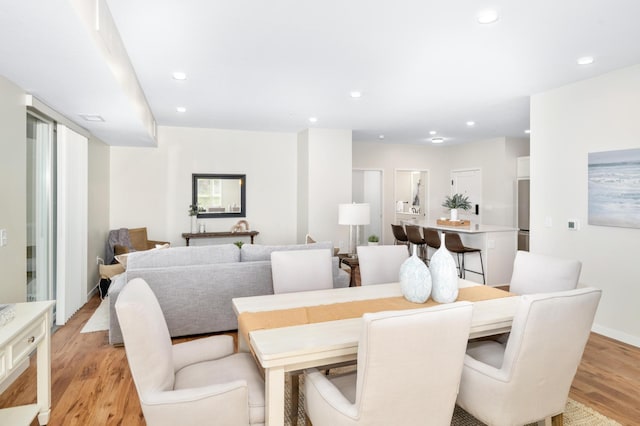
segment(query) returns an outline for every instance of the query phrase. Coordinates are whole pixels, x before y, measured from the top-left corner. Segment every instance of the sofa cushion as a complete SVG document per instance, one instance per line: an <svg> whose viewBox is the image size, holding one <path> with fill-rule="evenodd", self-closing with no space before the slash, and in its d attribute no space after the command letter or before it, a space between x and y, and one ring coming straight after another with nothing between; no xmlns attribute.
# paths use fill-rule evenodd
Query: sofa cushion
<svg viewBox="0 0 640 426"><path fill-rule="evenodd" d="M328 249L333 250L333 243L329 241L327 242L321 242L309 244L287 245L269 245L247 244L242 245L240 252L240 258L242 262L257 261L270 261L272 252L277 251L299 250L322 249Z"/></svg>
<svg viewBox="0 0 640 426"><path fill-rule="evenodd" d="M222 245L181 247L176 247L159 250L155 250L136 252L129 254L127 262L127 270L132 270L144 268L154 268L174 266L187 266L240 262L240 251L236 245L232 244L224 244Z"/></svg>

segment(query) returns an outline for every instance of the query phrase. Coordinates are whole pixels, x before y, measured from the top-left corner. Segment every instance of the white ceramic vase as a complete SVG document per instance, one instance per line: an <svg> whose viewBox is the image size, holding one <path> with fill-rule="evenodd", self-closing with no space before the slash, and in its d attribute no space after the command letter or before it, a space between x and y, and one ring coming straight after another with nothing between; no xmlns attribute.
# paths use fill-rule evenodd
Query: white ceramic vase
<svg viewBox="0 0 640 426"><path fill-rule="evenodd" d="M193 233L198 233L199 230L198 229L197 217L196 215L192 215L191 217L190 215L191 221L190 232Z"/></svg>
<svg viewBox="0 0 640 426"><path fill-rule="evenodd" d="M458 219L458 209L455 208L450 210L450 220L453 221L457 221Z"/></svg>
<svg viewBox="0 0 640 426"><path fill-rule="evenodd" d="M441 233L441 243L440 247L433 255L430 262L430 268L432 280L432 287L431 296L433 300L439 303L450 303L456 301L458 294L458 275L455 261L451 253L446 249L445 242L445 234Z"/></svg>
<svg viewBox="0 0 640 426"><path fill-rule="evenodd" d="M432 288L432 279L429 270L421 259L416 255L416 247L414 244L413 249L413 254L401 265L399 273L399 279L403 296L409 301L415 303L424 303L430 296Z"/></svg>

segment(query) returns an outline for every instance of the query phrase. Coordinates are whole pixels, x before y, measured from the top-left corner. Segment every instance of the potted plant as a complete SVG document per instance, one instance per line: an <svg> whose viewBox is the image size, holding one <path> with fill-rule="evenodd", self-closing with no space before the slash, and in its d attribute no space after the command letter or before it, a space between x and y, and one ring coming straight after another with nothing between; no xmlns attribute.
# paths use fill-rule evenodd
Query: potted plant
<svg viewBox="0 0 640 426"><path fill-rule="evenodd" d="M450 209L450 221L458 221L458 209L467 210L471 210L471 204L469 200L468 201L468 196L464 196L463 194L457 193L453 195L446 197L444 202L443 202L442 206Z"/></svg>
<svg viewBox="0 0 640 426"><path fill-rule="evenodd" d="M379 241L379 237L377 235L373 234L368 237L368 245L373 246L378 245Z"/></svg>

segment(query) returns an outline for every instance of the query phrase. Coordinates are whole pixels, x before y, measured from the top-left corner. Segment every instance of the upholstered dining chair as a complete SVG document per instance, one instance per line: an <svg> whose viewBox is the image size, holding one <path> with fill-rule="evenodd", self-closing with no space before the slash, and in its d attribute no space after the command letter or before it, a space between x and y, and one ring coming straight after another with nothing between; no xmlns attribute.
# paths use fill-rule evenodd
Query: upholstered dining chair
<svg viewBox="0 0 640 426"><path fill-rule="evenodd" d="M577 260L565 259L522 251L518 251L515 258L512 276L510 284L510 291L517 294L527 294L551 292L575 289L577 286L581 270L581 262Z"/></svg>
<svg viewBox="0 0 640 426"><path fill-rule="evenodd" d="M356 372L326 377L315 369L305 370L305 412L314 426L359 425L450 425L454 407L471 322L472 306L469 302L460 302L428 308L364 314L361 336L359 341Z"/></svg>
<svg viewBox="0 0 640 426"><path fill-rule="evenodd" d="M362 286L374 284L397 282L399 281L399 271L402 264L408 257L407 251L404 246L396 245L381 245L377 246L358 246L357 249L361 282Z"/></svg>
<svg viewBox="0 0 640 426"><path fill-rule="evenodd" d="M122 331L126 355L147 425L201 425L214 423L228 425L263 425L265 420L264 382L251 355L247 353L234 353L233 337L224 335L204 338L173 345L161 308L153 292L144 280L137 278L127 283L118 297L115 307Z"/></svg>
<svg viewBox="0 0 640 426"><path fill-rule="evenodd" d="M478 341L470 343L467 349L457 403L465 410L484 423L497 426L522 425L561 415L565 408L570 388L586 344L602 291L594 288L582 288L568 291L523 296L515 314L509 339L505 345L495 341Z"/></svg>
<svg viewBox="0 0 640 426"><path fill-rule="evenodd" d="M271 253L271 265L274 294L286 293L333 288L333 278L331 252L329 249L314 249L312 250L303 250L275 251Z"/></svg>

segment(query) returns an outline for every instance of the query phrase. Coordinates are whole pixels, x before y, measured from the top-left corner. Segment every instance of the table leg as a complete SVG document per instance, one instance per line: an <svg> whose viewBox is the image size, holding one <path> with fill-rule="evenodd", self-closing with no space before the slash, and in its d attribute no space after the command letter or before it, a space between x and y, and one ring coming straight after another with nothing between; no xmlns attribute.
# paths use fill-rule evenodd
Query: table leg
<svg viewBox="0 0 640 426"><path fill-rule="evenodd" d="M267 426L280 426L284 424L284 367L273 367L265 369L265 418Z"/></svg>

